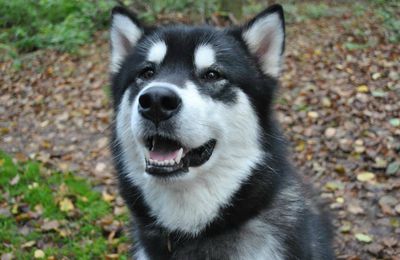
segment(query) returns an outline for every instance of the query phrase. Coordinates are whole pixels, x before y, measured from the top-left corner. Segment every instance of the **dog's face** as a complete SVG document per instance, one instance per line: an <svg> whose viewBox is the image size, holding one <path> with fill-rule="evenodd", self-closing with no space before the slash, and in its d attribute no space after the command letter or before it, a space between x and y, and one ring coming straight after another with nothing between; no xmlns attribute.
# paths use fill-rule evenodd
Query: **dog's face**
<svg viewBox="0 0 400 260"><path fill-rule="evenodd" d="M121 147L125 170L131 180L149 194L155 189L153 185L174 185L178 184L186 189L182 182L192 186L209 186L218 183L219 189L214 192L214 196L223 198L230 195L247 177L251 168L259 162L264 154L261 147L262 129L260 122L269 110L276 78L279 74L284 41L284 27L282 10L278 5L266 10L243 27L223 29L208 27L171 26L147 29L141 26L133 15L124 9L119 8L113 9L113 19L111 31L111 71L113 79L113 95L116 114L116 141Z"/></svg>

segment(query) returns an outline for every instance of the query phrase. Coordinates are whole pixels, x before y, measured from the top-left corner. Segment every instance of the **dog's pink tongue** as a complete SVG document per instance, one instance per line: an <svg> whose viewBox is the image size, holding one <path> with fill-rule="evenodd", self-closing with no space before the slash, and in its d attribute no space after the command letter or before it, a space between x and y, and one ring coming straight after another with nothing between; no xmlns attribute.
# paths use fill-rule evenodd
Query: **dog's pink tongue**
<svg viewBox="0 0 400 260"><path fill-rule="evenodd" d="M179 151L179 148L178 150L170 152L171 151L150 151L149 155L150 159L160 161L170 160L174 160L176 158Z"/></svg>

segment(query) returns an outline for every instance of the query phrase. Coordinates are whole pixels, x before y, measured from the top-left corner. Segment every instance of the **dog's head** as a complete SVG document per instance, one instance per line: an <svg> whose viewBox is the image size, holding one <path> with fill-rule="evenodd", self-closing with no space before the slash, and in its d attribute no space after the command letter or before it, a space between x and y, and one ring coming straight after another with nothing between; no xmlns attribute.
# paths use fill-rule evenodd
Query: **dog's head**
<svg viewBox="0 0 400 260"><path fill-rule="evenodd" d="M143 27L133 14L120 7L114 9L112 15L111 40L111 72L113 80L112 90L116 115L116 141L121 147L127 173L136 184L143 185L148 181L161 181L168 183L180 180L188 181L199 178L223 178L227 176L234 181L243 181L251 168L260 161L264 153L262 148L263 126L268 120L273 92L280 71L284 42L284 29L283 10L278 4L261 13L244 26L221 29L207 26L199 27L176 25L152 28Z"/></svg>

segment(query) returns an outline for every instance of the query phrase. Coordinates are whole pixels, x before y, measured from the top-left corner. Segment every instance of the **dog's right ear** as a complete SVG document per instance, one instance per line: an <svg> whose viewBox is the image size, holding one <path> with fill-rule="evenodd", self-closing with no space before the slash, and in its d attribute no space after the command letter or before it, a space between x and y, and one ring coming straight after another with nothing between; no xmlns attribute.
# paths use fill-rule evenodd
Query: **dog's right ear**
<svg viewBox="0 0 400 260"><path fill-rule="evenodd" d="M116 73L120 67L124 59L129 53L129 52L136 44L143 34L144 30L137 19L133 13L126 9L120 6L118 6L113 8L112 13L112 23L110 31L111 45L111 54L110 69L111 73Z"/></svg>

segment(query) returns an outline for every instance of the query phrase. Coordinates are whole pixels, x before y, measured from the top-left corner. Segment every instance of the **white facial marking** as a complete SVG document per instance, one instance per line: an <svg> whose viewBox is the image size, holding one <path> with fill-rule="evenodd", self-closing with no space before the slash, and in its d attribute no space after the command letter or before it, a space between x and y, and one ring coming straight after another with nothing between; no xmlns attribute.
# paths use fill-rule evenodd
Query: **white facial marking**
<svg viewBox="0 0 400 260"><path fill-rule="evenodd" d="M133 107L129 100L130 90L128 89L124 94L121 102L118 109L116 123L116 129L118 141L121 145L121 155L124 162L125 171L128 172L128 176L132 182L136 184L136 176L144 173L145 166L144 153L144 148L138 145L138 141L133 134L134 129L131 128L131 122L133 111ZM133 162L132 158L136 158Z"/></svg>
<svg viewBox="0 0 400 260"><path fill-rule="evenodd" d="M147 60L153 62L157 64L160 64L163 60L165 56L167 51L167 47L164 41L160 41L155 43L154 43L149 50L147 58Z"/></svg>
<svg viewBox="0 0 400 260"><path fill-rule="evenodd" d="M110 71L113 73L117 72L124 58L129 52L129 51L137 42L142 35L142 31L137 25L133 23L131 19L123 15L119 14L115 14L112 19L111 36L111 45L112 47L111 54Z"/></svg>
<svg viewBox="0 0 400 260"><path fill-rule="evenodd" d="M196 68L200 70L209 67L216 62L216 60L215 51L211 45L207 44L205 45L200 45L200 46L196 48L194 58L195 56L194 60Z"/></svg>
<svg viewBox="0 0 400 260"><path fill-rule="evenodd" d="M277 13L273 13L264 17L262 17L253 24L244 32L243 37L251 50L255 56L257 56L261 63L263 72L272 76L278 77L280 72L282 59L281 50L282 52L282 46L284 39L284 33L281 20Z"/></svg>

